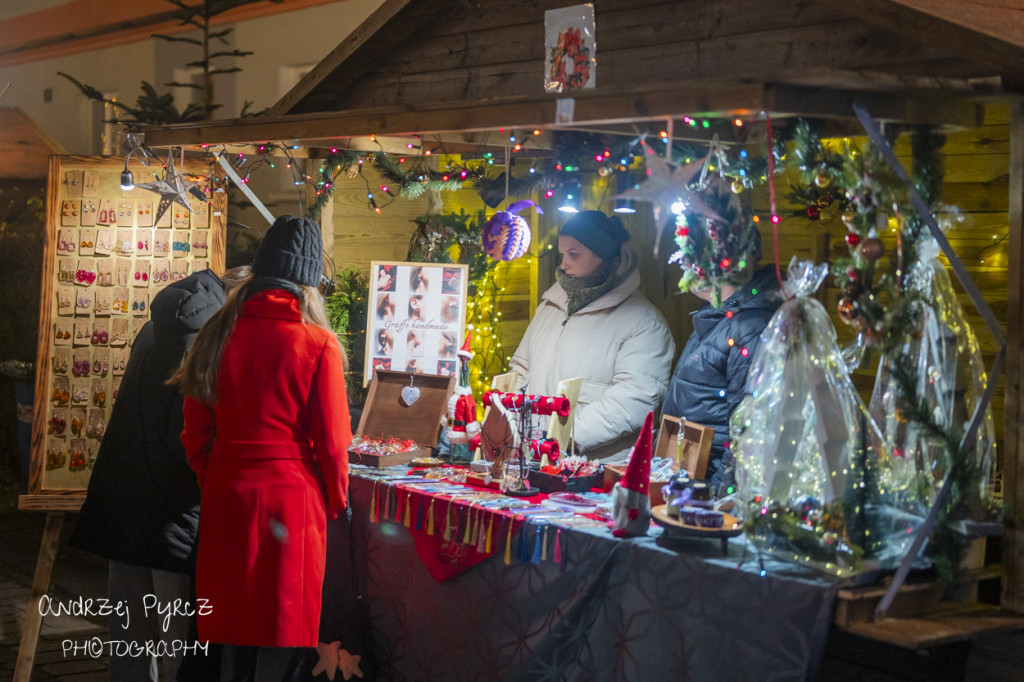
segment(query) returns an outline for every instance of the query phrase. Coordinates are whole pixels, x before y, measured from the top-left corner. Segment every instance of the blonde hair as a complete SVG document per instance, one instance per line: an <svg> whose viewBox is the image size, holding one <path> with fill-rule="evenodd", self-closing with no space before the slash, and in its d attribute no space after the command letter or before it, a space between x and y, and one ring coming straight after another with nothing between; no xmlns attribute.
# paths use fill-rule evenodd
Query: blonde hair
<svg viewBox="0 0 1024 682"><path fill-rule="evenodd" d="M250 272L247 280L230 290L224 306L207 321L200 330L192 347L179 370L169 378L168 384L178 386L183 395L193 398L210 406L217 401L216 388L223 350L240 316L245 301L257 291L257 280ZM318 326L332 332L322 296L316 287L295 284L303 323ZM347 370L348 363L344 348L338 343L344 366Z"/></svg>
<svg viewBox="0 0 1024 682"><path fill-rule="evenodd" d="M252 270L250 265L240 265L226 271L220 278L223 284L224 296L228 296L233 290L249 281L253 276Z"/></svg>

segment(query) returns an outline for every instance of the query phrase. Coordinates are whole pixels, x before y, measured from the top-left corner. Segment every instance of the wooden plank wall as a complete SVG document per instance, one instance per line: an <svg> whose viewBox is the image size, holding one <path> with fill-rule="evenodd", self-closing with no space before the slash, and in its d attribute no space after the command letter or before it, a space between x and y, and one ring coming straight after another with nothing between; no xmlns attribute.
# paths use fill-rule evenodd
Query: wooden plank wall
<svg viewBox="0 0 1024 682"><path fill-rule="evenodd" d="M874 27L821 4L786 0L739 0L726 3L695 0L606 0L596 5L597 87L602 90L630 89L654 79L665 82L687 79L751 79L772 82L794 77L808 84L844 86L860 71L883 75L896 84L920 75L989 76L989 70L959 64L954 70L946 53ZM542 87L544 68L544 10L566 6L555 0L511 0L485 3L469 9L465 3L412 2L374 39L360 49L291 111L297 113L368 107L420 105L425 102L485 101L489 98L536 92ZM410 25L418 22L424 28L406 37ZM389 45L388 36L393 34L402 37Z"/></svg>

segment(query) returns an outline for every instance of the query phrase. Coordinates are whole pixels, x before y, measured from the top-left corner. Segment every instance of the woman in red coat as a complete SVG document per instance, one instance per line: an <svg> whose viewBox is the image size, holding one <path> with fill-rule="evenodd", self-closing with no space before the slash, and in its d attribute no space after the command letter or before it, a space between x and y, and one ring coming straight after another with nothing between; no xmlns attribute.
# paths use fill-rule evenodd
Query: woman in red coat
<svg viewBox="0 0 1024 682"><path fill-rule="evenodd" d="M223 308L203 327L181 370L172 378L185 393L183 444L202 491L196 575L196 598L207 601L197 617L199 639L244 647L316 647L326 552L326 524L346 508L347 450L351 437L344 383L342 350L328 323L318 286L322 271L322 245L319 226L307 219L284 215L268 231L252 263L253 279L232 293ZM264 676L272 670L287 668L293 649L244 650L229 647L228 660L243 661Z"/></svg>

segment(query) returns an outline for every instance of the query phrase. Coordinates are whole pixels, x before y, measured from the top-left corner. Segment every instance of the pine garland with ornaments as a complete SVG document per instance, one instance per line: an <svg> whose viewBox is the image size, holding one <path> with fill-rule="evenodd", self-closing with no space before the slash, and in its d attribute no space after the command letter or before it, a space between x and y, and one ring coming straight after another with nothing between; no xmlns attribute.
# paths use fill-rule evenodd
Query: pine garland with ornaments
<svg viewBox="0 0 1024 682"><path fill-rule="evenodd" d="M870 143L861 148L844 141L841 154L827 150L808 125L799 124L794 157L799 160L803 183L791 196L812 197L827 188L844 202L841 215L850 256L838 260L833 272L842 293L838 303L838 316L858 333L858 352L846 353L856 363L865 361L867 348L877 349L880 360L870 409L883 446L876 461L868 462L883 505L914 521L908 528L907 541L935 503L944 480L949 480L949 492L941 504L938 520L931 533L928 553L943 580L953 580L968 542L956 525L965 518L993 517L999 513L985 492L994 459L994 433L990 413L985 414L974 442L963 442L964 427L983 393L987 381L976 338L964 318L944 267L938 260L938 246L910 199L910 189L886 163L880 151ZM944 230L961 218L958 210L940 204L943 170L941 151L945 138L932 128L913 128L909 131L913 162L911 181ZM889 126L887 143L894 143L901 129Z"/></svg>

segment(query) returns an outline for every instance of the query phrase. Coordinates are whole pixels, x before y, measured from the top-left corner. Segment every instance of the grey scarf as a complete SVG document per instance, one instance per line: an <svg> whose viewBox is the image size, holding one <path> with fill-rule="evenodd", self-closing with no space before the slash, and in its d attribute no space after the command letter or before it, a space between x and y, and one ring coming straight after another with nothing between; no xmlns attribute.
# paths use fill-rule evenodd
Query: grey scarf
<svg viewBox="0 0 1024 682"><path fill-rule="evenodd" d="M560 269L556 271L556 279L567 295L567 315L571 316L614 288L628 277L636 267L635 258L623 272L617 272L621 264L621 257L617 256L602 263L593 273L582 277L575 277L567 275Z"/></svg>

